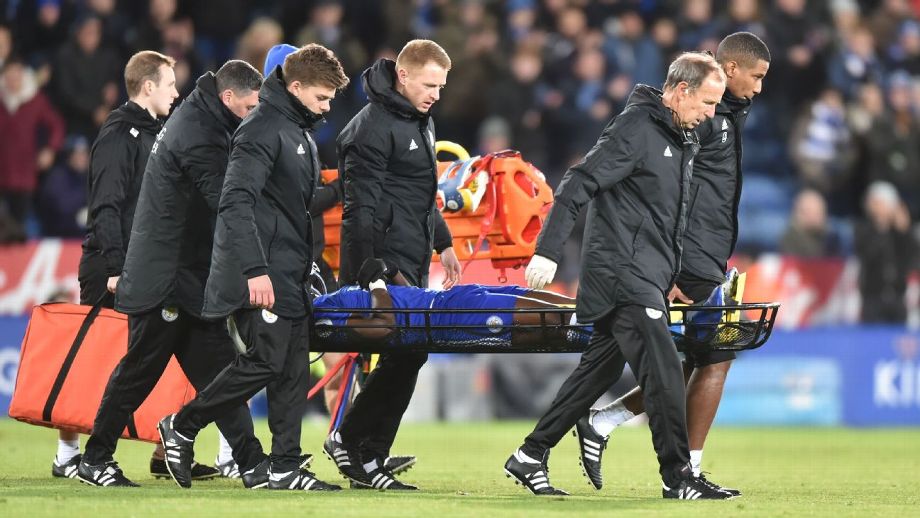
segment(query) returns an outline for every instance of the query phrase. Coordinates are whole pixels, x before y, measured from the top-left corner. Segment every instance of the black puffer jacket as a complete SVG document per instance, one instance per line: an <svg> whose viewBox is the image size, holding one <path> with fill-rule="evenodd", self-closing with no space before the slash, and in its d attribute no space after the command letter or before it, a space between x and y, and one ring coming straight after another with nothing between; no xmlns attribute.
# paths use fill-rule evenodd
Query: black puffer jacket
<svg viewBox="0 0 920 518"><path fill-rule="evenodd" d="M204 288L209 272L215 218L228 160L231 136L242 121L220 101L214 74L209 72L198 79L196 89L174 112L158 136L148 161L139 198L123 273L116 294L116 309L129 314L146 311L164 304L176 304L190 314L201 314Z"/></svg>
<svg viewBox="0 0 920 518"><path fill-rule="evenodd" d="M308 210L314 194L316 177L320 172L315 145L308 131L323 118L305 108L285 87L281 69L277 69L264 83L259 95L260 103L243 122L233 136L228 166L219 204L210 273L206 288L203 316L207 318L223 317L249 304L248 279L268 273L272 283L275 297L274 313L292 319L305 317L309 305L303 287L312 259L312 224Z"/></svg>
<svg viewBox="0 0 920 518"><path fill-rule="evenodd" d="M156 136L162 126L162 122L136 103L130 101L111 112L101 129L91 149L91 163L88 178L88 210L87 235L83 243L83 254L103 254L108 276L118 276L122 271L144 170Z"/></svg>
<svg viewBox="0 0 920 518"><path fill-rule="evenodd" d="M727 90L716 110L715 116L701 124L697 131L702 147L695 161L691 191L689 216L684 248L683 268L698 277L722 283L727 266L727 262L734 249L738 234L738 208L742 185L742 131L750 109L751 100L734 98Z"/></svg>
<svg viewBox="0 0 920 518"><path fill-rule="evenodd" d="M580 209L588 203L579 289L577 297L577 313L580 321L594 322L618 306L636 304L663 310L665 306L665 293L673 283L680 268L681 242L686 223L687 199L694 157L700 148L694 133L680 130L673 121L671 113L662 103L661 92L645 85L638 85L629 98L626 109L609 124L584 160L567 171L555 194L555 202L540 234L536 253L558 262L565 241L571 232Z"/></svg>
<svg viewBox="0 0 920 518"><path fill-rule="evenodd" d="M358 270L365 259L372 257L380 258L398 267L410 283L423 287L427 285L428 270L433 248L439 252L451 246L450 232L435 204L437 185L434 124L430 116L420 112L405 98L394 89L396 63L382 58L363 73L363 84L370 101L346 126L337 139L340 174L344 180L344 205L341 235L341 262L340 279L343 284L355 284Z"/></svg>

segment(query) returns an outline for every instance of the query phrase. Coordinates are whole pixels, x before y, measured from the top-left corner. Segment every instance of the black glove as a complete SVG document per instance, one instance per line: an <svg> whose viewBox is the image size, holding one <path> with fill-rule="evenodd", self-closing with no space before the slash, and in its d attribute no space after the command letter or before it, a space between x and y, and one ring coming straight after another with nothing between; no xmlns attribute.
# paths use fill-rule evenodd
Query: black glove
<svg viewBox="0 0 920 518"><path fill-rule="evenodd" d="M363 263L358 273L357 278L359 286L364 289L369 289L369 284L374 281L381 279L388 281L393 277L398 270L395 269L391 270L383 260L374 258L368 258Z"/></svg>

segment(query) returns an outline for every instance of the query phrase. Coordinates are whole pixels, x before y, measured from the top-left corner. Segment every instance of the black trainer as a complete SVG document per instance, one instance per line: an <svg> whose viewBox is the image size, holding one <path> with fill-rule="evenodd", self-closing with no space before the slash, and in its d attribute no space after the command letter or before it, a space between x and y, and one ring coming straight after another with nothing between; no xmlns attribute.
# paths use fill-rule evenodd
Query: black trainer
<svg viewBox="0 0 920 518"><path fill-rule="evenodd" d="M385 467L385 465L379 459L375 459L366 465L360 468L364 470L371 470L366 473L366 481L360 483L374 489L383 490L397 490L410 491L419 490L416 486L404 483L396 479L393 473Z"/></svg>
<svg viewBox="0 0 920 518"><path fill-rule="evenodd" d="M195 481L202 480L209 480L223 475L221 471L217 466L213 467L198 463L197 461L193 461L191 468L191 480ZM171 478L165 460L156 458L151 458L150 463L150 472L156 479Z"/></svg>
<svg viewBox="0 0 920 518"><path fill-rule="evenodd" d="M410 455L408 456L390 456L385 459L384 463L384 467L394 475L397 475L409 470L416 464L417 460L415 456Z"/></svg>
<svg viewBox="0 0 920 518"><path fill-rule="evenodd" d="M338 491L342 489L340 486L327 483L317 478L314 473L302 468L282 473L276 473L269 471L268 476L268 488L276 490L292 490L315 491Z"/></svg>
<svg viewBox="0 0 920 518"><path fill-rule="evenodd" d="M115 461L110 461L103 464L95 465L90 465L81 460L77 470L76 479L86 484L101 487L141 487L124 476L123 472Z"/></svg>
<svg viewBox="0 0 920 518"><path fill-rule="evenodd" d="M663 483L662 494L663 498L668 499L679 499L692 500L701 499L728 500L737 497L716 488L717 486L709 482L704 478L693 476L692 474L681 480L679 485L671 489Z"/></svg>
<svg viewBox="0 0 920 518"><path fill-rule="evenodd" d="M714 489L720 491L727 493L734 497L737 497L742 495L741 491L737 489L729 488L721 486L711 481L706 478L705 473L701 473L698 478L704 483L708 485Z"/></svg>
<svg viewBox="0 0 920 518"><path fill-rule="evenodd" d="M333 431L324 442L323 448L327 457L334 462L340 473L347 479L367 487L370 486L367 474L357 453L354 449L346 449L344 444L341 441L341 437L338 431Z"/></svg>
<svg viewBox="0 0 920 518"><path fill-rule="evenodd" d="M547 462L549 453L548 451L544 454L542 462L532 462L524 460L518 448L509 458L505 463L504 470L507 476L515 480L515 484L519 484L523 485L535 495L570 495L565 491L551 486L548 477L548 473Z"/></svg>
<svg viewBox="0 0 920 518"><path fill-rule="evenodd" d="M237 479L241 478L238 465L233 459L221 464L215 459L215 468L219 470L222 477L233 479ZM257 488L264 487L267 483L268 479L267 470L267 463L262 471L264 475L258 481L247 484L243 481L247 488ZM299 469L308 469L314 457L313 454L308 453L300 455L300 460ZM250 473L256 473L251 468Z"/></svg>
<svg viewBox="0 0 920 518"><path fill-rule="evenodd" d="M78 467L82 459L82 454L77 454L68 461L59 465L57 457L53 460L51 473L53 477L62 478L76 478Z"/></svg>
<svg viewBox="0 0 920 518"><path fill-rule="evenodd" d="M342 442L338 431L333 431L326 439L323 448L328 458L333 461L341 474L352 483L352 487L359 487L386 490L417 490L417 487L398 481L382 462L376 459L370 462L369 471L365 467L360 457L355 449L346 447Z"/></svg>
<svg viewBox="0 0 920 518"><path fill-rule="evenodd" d="M158 431L165 450L166 466L174 481L182 488L190 488L192 484L192 467L194 452L193 453L194 440L182 436L173 429L174 414L163 418L158 424Z"/></svg>
<svg viewBox="0 0 920 518"><path fill-rule="evenodd" d="M583 473L588 479L590 483L596 490L600 490L603 485L603 481L601 469L601 465L603 453L607 445L608 438L602 436L596 432L590 422L590 414L579 419L576 423L573 434L578 440L580 452L580 463Z"/></svg>
<svg viewBox="0 0 920 518"><path fill-rule="evenodd" d="M261 462L254 467L242 473L240 477L245 488L250 489L257 489L267 487L269 480L269 458L266 456Z"/></svg>

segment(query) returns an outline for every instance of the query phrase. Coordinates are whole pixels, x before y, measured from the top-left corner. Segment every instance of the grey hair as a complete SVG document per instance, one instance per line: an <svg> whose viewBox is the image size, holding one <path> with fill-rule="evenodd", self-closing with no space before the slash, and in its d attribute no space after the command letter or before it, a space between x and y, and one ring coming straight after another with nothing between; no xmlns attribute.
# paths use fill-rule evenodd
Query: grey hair
<svg viewBox="0 0 920 518"><path fill-rule="evenodd" d="M675 89L682 82L686 82L692 92L700 87L705 80L713 73L717 73L722 82L726 82L726 77L719 64L710 53L698 52L685 52L679 56L670 64L664 85L663 90Z"/></svg>
<svg viewBox="0 0 920 518"><path fill-rule="evenodd" d="M877 198L890 206L896 206L900 203L901 199L897 189L894 185L886 181L878 181L878 180L871 183L868 187L865 197L866 201L872 198Z"/></svg>

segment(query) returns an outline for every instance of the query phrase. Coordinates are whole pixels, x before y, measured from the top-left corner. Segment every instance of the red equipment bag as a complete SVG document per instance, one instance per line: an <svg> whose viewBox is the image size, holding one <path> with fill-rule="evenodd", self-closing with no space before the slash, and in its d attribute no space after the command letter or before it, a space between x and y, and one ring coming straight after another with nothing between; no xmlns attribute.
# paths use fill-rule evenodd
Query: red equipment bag
<svg viewBox="0 0 920 518"><path fill-rule="evenodd" d="M127 316L110 309L65 303L52 303L34 306L22 345L18 372L9 411L10 417L27 423L83 433L90 433L109 377L127 350L128 336ZM165 372L147 399L130 418L122 437L152 442L160 442L156 426L161 418L178 410L195 396L195 391L173 357Z"/></svg>

